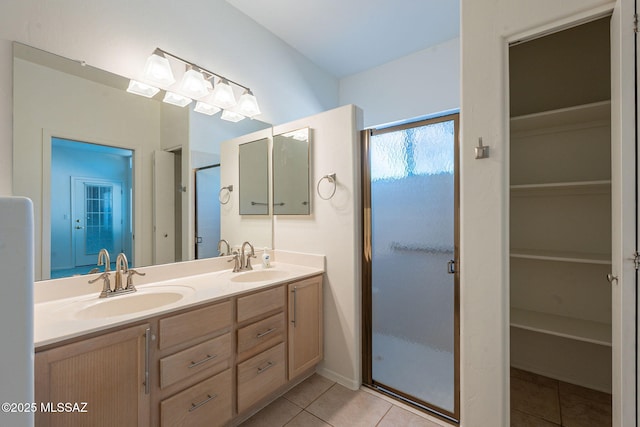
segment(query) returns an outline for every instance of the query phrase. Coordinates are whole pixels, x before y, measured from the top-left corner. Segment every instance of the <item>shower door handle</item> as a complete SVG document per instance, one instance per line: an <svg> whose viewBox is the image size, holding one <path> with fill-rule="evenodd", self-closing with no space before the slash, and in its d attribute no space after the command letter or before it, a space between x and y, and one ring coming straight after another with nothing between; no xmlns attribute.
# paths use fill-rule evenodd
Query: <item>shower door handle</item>
<svg viewBox="0 0 640 427"><path fill-rule="evenodd" d="M456 272L455 264L456 264L455 260L450 260L447 264L447 270L448 274L455 274Z"/></svg>

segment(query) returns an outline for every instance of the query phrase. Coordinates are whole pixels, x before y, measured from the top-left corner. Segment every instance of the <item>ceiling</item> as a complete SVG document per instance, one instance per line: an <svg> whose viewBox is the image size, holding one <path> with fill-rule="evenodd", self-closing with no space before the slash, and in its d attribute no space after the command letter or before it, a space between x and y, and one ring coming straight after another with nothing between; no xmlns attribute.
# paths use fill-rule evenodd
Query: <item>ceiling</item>
<svg viewBox="0 0 640 427"><path fill-rule="evenodd" d="M340 78L366 70L459 36L459 0L226 0L233 6L251 18L334 76Z"/></svg>

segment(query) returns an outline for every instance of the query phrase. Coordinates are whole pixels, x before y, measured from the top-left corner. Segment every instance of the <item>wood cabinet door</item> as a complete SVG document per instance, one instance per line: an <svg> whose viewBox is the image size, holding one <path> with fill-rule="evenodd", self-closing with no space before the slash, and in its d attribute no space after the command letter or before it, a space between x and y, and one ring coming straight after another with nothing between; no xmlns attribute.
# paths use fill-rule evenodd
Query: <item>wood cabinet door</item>
<svg viewBox="0 0 640 427"><path fill-rule="evenodd" d="M288 328L289 350L289 376L290 380L309 369L322 360L323 354L322 287L322 275L288 284L288 299L289 321Z"/></svg>
<svg viewBox="0 0 640 427"><path fill-rule="evenodd" d="M147 426L149 422L150 401L145 389L145 374L148 368L148 349L146 334L150 334L148 324L128 328L36 353L35 358L35 392L38 409L36 416L36 426Z"/></svg>

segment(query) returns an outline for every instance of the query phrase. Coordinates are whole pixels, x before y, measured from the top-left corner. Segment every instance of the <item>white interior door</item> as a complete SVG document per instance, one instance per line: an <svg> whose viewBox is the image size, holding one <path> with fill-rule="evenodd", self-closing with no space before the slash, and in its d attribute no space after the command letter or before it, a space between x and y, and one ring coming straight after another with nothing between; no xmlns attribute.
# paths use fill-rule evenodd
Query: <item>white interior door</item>
<svg viewBox="0 0 640 427"><path fill-rule="evenodd" d="M163 151L154 151L153 186L153 264L163 264L175 262L175 194L176 190L174 186L174 153Z"/></svg>
<svg viewBox="0 0 640 427"><path fill-rule="evenodd" d="M636 250L636 179L635 175L637 123L635 109L635 95L637 78L635 69L636 57L634 22L635 6L633 0L617 0L611 22L611 43L612 149L612 274L618 280L612 280L613 376L613 426L636 426L637 404L636 388L637 378L636 339L637 335L636 312L636 271L632 256Z"/></svg>

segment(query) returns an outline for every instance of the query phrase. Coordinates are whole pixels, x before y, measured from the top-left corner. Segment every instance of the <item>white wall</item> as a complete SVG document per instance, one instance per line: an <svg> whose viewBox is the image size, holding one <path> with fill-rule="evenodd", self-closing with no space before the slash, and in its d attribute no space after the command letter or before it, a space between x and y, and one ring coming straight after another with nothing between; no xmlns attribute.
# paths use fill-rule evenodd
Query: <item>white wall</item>
<svg viewBox="0 0 640 427"><path fill-rule="evenodd" d="M357 105L364 110L364 127L368 128L459 108L460 104L460 39L456 38L430 48L425 49L363 72L340 79L340 105L352 104Z"/></svg>
<svg viewBox="0 0 640 427"><path fill-rule="evenodd" d="M508 314L509 301L508 278L508 145L507 122L508 109L507 43L508 38L550 22L560 20L609 3L602 0L544 0L533 2L522 0L462 0L461 55L462 98L461 109L461 360L462 422L464 426L508 426L509 393ZM474 160L474 150L478 137L482 137L485 144L491 146L491 157L486 160Z"/></svg>
<svg viewBox="0 0 640 427"><path fill-rule="evenodd" d="M275 127L274 136L308 126L312 129L310 185L311 193L311 215L296 216L274 215L274 247L283 250L326 255L326 270L324 286L324 311L325 357L319 369L322 374L354 389L361 385L361 285L360 268L361 246L360 219L360 172L359 129L362 129L362 111L353 105L349 105ZM337 192L331 200L321 200L316 193L316 184L321 177L336 172Z"/></svg>
<svg viewBox="0 0 640 427"><path fill-rule="evenodd" d="M316 66L285 43L222 0L199 0L186 3L167 0L144 2L123 0L97 1L68 0L53 2L38 0L3 0L0 11L0 194L12 194L11 166L12 146L11 118L12 58L11 41L19 41L66 57L85 60L89 64L128 77L138 76L141 72L146 58L158 46L251 87L259 100L263 115L257 118L272 123L280 123L326 110L338 104L338 81Z"/></svg>

